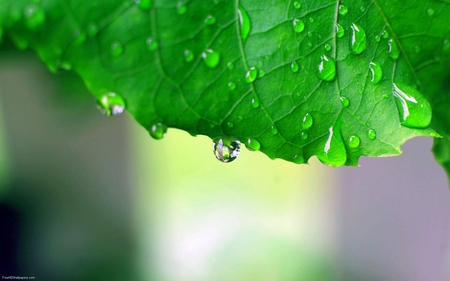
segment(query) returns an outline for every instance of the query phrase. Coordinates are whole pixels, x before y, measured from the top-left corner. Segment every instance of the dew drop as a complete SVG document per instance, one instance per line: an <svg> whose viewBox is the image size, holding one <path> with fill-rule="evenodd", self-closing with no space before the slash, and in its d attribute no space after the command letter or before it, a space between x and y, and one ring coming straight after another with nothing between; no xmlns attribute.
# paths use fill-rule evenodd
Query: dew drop
<svg viewBox="0 0 450 281"><path fill-rule="evenodd" d="M277 135L278 134L278 130L276 126L274 125L273 124L270 128L270 130L272 134L273 135Z"/></svg>
<svg viewBox="0 0 450 281"><path fill-rule="evenodd" d="M234 68L234 64L232 62L228 62L227 64L227 68L230 70L232 70Z"/></svg>
<svg viewBox="0 0 450 281"><path fill-rule="evenodd" d="M249 149L251 151L259 151L261 146L258 140L257 140L253 138L248 138L245 144L247 149Z"/></svg>
<svg viewBox="0 0 450 281"><path fill-rule="evenodd" d="M204 21L206 25L212 25L216 23L216 18L214 16L210 15L208 15L205 19Z"/></svg>
<svg viewBox="0 0 450 281"><path fill-rule="evenodd" d="M294 63L293 61L290 67L292 72L296 73L298 72L300 68L297 62L294 61Z"/></svg>
<svg viewBox="0 0 450 281"><path fill-rule="evenodd" d="M384 99L388 99L389 95L388 94L384 94L383 97Z"/></svg>
<svg viewBox="0 0 450 281"><path fill-rule="evenodd" d="M375 37L375 41L378 42L380 42L381 38L381 36L380 35L376 35Z"/></svg>
<svg viewBox="0 0 450 281"><path fill-rule="evenodd" d="M213 144L213 152L216 158L221 162L225 163L229 163L235 160L238 156L240 152L240 142L236 140L232 141L228 141L221 139L217 140L219 141L214 141Z"/></svg>
<svg viewBox="0 0 450 281"><path fill-rule="evenodd" d="M123 47L121 43L117 41L116 41L112 43L110 47L110 52L112 56L117 56L123 53Z"/></svg>
<svg viewBox="0 0 450 281"><path fill-rule="evenodd" d="M303 130L302 132L301 130L300 136L302 140L307 140L309 138L309 134L307 130Z"/></svg>
<svg viewBox="0 0 450 281"><path fill-rule="evenodd" d="M109 116L113 116L121 114L125 109L125 102L123 98L115 93L111 92L110 92L101 96L97 101L97 106L100 111L103 115Z"/></svg>
<svg viewBox="0 0 450 281"><path fill-rule="evenodd" d="M140 9L145 10L149 10L152 6L152 0L138 0L139 6Z"/></svg>
<svg viewBox="0 0 450 281"><path fill-rule="evenodd" d="M153 51L157 49L159 44L157 43L159 42L152 37L150 37L146 39L146 42L147 48L149 51Z"/></svg>
<svg viewBox="0 0 450 281"><path fill-rule="evenodd" d="M293 161L296 164L300 164L305 163L305 160L303 156L296 154L295 156L294 154Z"/></svg>
<svg viewBox="0 0 450 281"><path fill-rule="evenodd" d="M450 51L450 41L447 39L443 41L443 51L448 52Z"/></svg>
<svg viewBox="0 0 450 281"><path fill-rule="evenodd" d="M167 131L167 126L164 124L160 122L155 122L150 126L150 130L149 133L151 137L157 140L159 140L163 138Z"/></svg>
<svg viewBox="0 0 450 281"><path fill-rule="evenodd" d="M261 70L260 72L259 70L259 74L258 77L261 78L265 76L266 74L267 73L263 70Z"/></svg>
<svg viewBox="0 0 450 281"><path fill-rule="evenodd" d="M344 36L345 32L344 28L338 23L337 22L335 26L336 30L336 34L337 38L342 38Z"/></svg>
<svg viewBox="0 0 450 281"><path fill-rule="evenodd" d="M303 124L303 128L306 129L310 129L308 128L312 127L313 123L313 119L310 113L306 113L303 118L302 120Z"/></svg>
<svg viewBox="0 0 450 281"><path fill-rule="evenodd" d="M355 148L359 147L360 143L360 139L359 137L355 135L351 135L348 139L347 142L349 147L351 148Z"/></svg>
<svg viewBox="0 0 450 281"><path fill-rule="evenodd" d="M348 13L348 9L347 7L343 5L339 5L339 14L343 16L344 16Z"/></svg>
<svg viewBox="0 0 450 281"><path fill-rule="evenodd" d="M312 18L309 18L309 22L312 23L314 22L314 18L310 17Z"/></svg>
<svg viewBox="0 0 450 281"><path fill-rule="evenodd" d="M265 58L266 61L269 61L270 57L266 55Z"/></svg>
<svg viewBox="0 0 450 281"><path fill-rule="evenodd" d="M386 30L384 30L381 35L384 39L387 39L389 36L389 32Z"/></svg>
<svg viewBox="0 0 450 281"><path fill-rule="evenodd" d="M258 75L258 71L255 67L251 67L247 72L245 76L245 82L247 83L251 83L255 81Z"/></svg>
<svg viewBox="0 0 450 281"><path fill-rule="evenodd" d="M256 109L257 108L259 108L260 104L258 99L257 98L253 98L251 101L251 103L252 107Z"/></svg>
<svg viewBox="0 0 450 281"><path fill-rule="evenodd" d="M399 56L399 50L397 45L395 41L392 38L388 40L388 53L389 57L393 59L393 60L397 60Z"/></svg>
<svg viewBox="0 0 450 281"><path fill-rule="evenodd" d="M326 141L323 147L323 150L317 153L317 158L323 163L327 165L334 166L339 166L344 164L347 160L347 156L345 146L340 133L338 129L336 129L336 135L335 132L335 128L330 126L328 136Z"/></svg>
<svg viewBox="0 0 450 281"><path fill-rule="evenodd" d="M414 49L415 52L418 53L422 50L421 49L420 46L415 46Z"/></svg>
<svg viewBox="0 0 450 281"><path fill-rule="evenodd" d="M259 61L258 64L258 66L262 67L264 64L264 62L263 61Z"/></svg>
<svg viewBox="0 0 450 281"><path fill-rule="evenodd" d="M400 117L400 123L404 126L412 128L423 128L428 127L431 121L432 113L431 107L427 99L418 91L414 88L410 86L403 84L398 83L394 85L393 95L396 99L396 102Z"/></svg>
<svg viewBox="0 0 450 281"><path fill-rule="evenodd" d="M294 19L292 23L293 24L293 28L295 32L299 33L303 31L305 27L304 22L300 19Z"/></svg>
<svg viewBox="0 0 450 281"><path fill-rule="evenodd" d="M187 48L184 52L185 61L188 62L192 62L194 59L194 55L192 51L188 49Z"/></svg>
<svg viewBox="0 0 450 281"><path fill-rule="evenodd" d="M353 54L360 54L365 50L366 46L366 34L364 29L358 25L354 23L351 26L352 32L350 44L350 47Z"/></svg>
<svg viewBox="0 0 450 281"><path fill-rule="evenodd" d="M90 23L89 25L88 23L87 29L87 33L89 37L93 37L94 36L98 33L99 29L97 24L95 23Z"/></svg>
<svg viewBox="0 0 450 281"><path fill-rule="evenodd" d="M336 75L336 66L335 62L332 58L328 58L325 54L320 57L320 62L318 66L318 77L323 80L326 81L333 81Z"/></svg>
<svg viewBox="0 0 450 281"><path fill-rule="evenodd" d="M300 9L301 7L301 3L297 2L294 2L293 4L295 9Z"/></svg>
<svg viewBox="0 0 450 281"><path fill-rule="evenodd" d="M312 48L312 46L313 46L311 42L309 42L307 43L308 47Z"/></svg>
<svg viewBox="0 0 450 281"><path fill-rule="evenodd" d="M369 63L369 67L371 74L371 81L369 81L373 84L378 84L382 78L382 69L379 62L371 62Z"/></svg>
<svg viewBox="0 0 450 281"><path fill-rule="evenodd" d="M75 37L73 43L77 45L79 45L83 43L86 39L86 34L78 30L79 31L76 31L74 35Z"/></svg>
<svg viewBox="0 0 450 281"><path fill-rule="evenodd" d="M324 48L326 51L330 51L331 49L331 45L330 44L326 44L325 43Z"/></svg>
<svg viewBox="0 0 450 281"><path fill-rule="evenodd" d="M239 5L238 12L240 27L241 37L244 43L245 43L246 40L249 34L251 29L251 25L250 18L247 12L242 5Z"/></svg>
<svg viewBox="0 0 450 281"><path fill-rule="evenodd" d="M340 98L343 108L344 107L346 108L349 107L350 103L350 101L347 97L343 96L341 97Z"/></svg>
<svg viewBox="0 0 450 281"><path fill-rule="evenodd" d="M434 14L434 10L431 8L430 7L427 11L427 13L429 16L433 16Z"/></svg>
<svg viewBox="0 0 450 281"><path fill-rule="evenodd" d="M184 4L182 3L184 2L178 2L177 5L177 13L180 15L182 15L186 13L187 9L186 5Z"/></svg>
<svg viewBox="0 0 450 281"><path fill-rule="evenodd" d="M376 131L372 129L369 129L366 134L368 139L371 140L375 140L376 138Z"/></svg>
<svg viewBox="0 0 450 281"><path fill-rule="evenodd" d="M206 66L210 68L216 68L218 65L220 61L221 55L220 57L220 53L217 52L210 49L206 49L201 55L203 59Z"/></svg>
<svg viewBox="0 0 450 281"><path fill-rule="evenodd" d="M233 128L234 127L234 123L230 122L227 122L227 127L229 128Z"/></svg>
<svg viewBox="0 0 450 281"><path fill-rule="evenodd" d="M46 16L44 11L38 4L34 3L29 3L24 9L24 14L26 22L27 27L31 29L34 29L45 22Z"/></svg>
<svg viewBox="0 0 450 281"><path fill-rule="evenodd" d="M234 90L236 89L236 84L232 82L229 82L228 85L229 90L233 91Z"/></svg>

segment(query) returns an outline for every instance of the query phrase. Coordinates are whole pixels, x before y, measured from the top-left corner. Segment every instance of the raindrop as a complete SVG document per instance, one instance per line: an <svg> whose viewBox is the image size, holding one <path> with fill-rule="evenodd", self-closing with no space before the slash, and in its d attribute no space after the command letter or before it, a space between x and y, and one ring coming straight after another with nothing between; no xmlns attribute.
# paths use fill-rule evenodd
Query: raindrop
<svg viewBox="0 0 450 281"><path fill-rule="evenodd" d="M369 67L369 68L371 72L371 81L369 81L373 84L378 84L382 78L382 69L379 62L370 62Z"/></svg>
<svg viewBox="0 0 450 281"><path fill-rule="evenodd" d="M205 24L210 25L212 25L216 23L216 18L214 16L210 15L208 15L205 19L205 21L204 19Z"/></svg>
<svg viewBox="0 0 450 281"><path fill-rule="evenodd" d="M307 43L308 47L312 48L311 47L313 46L311 42L309 42Z"/></svg>
<svg viewBox="0 0 450 281"><path fill-rule="evenodd" d="M245 144L247 149L249 149L251 151L259 151L261 146L258 140L257 140L253 138L248 138Z"/></svg>
<svg viewBox="0 0 450 281"><path fill-rule="evenodd" d="M206 66L210 68L216 68L218 65L220 61L220 53L217 52L210 49L206 49L201 55L203 59Z"/></svg>
<svg viewBox="0 0 450 281"><path fill-rule="evenodd" d="M294 154L293 161L296 164L301 164L305 162L304 158L303 157L303 156L296 154L295 156Z"/></svg>
<svg viewBox="0 0 450 281"><path fill-rule="evenodd" d="M433 16L434 14L434 10L431 8L430 7L427 11L427 13L429 16Z"/></svg>
<svg viewBox="0 0 450 281"><path fill-rule="evenodd" d="M182 3L184 2L178 2L177 5L177 13L180 15L182 15L186 13L187 9L186 5L184 4Z"/></svg>
<svg viewBox="0 0 450 281"><path fill-rule="evenodd" d="M343 16L344 16L348 13L348 9L347 7L343 5L339 5L339 14Z"/></svg>
<svg viewBox="0 0 450 281"><path fill-rule="evenodd" d="M336 134L334 134L335 128L330 127L328 136L326 141L323 147L323 150L317 153L317 158L323 163L327 165L334 166L339 166L345 164L347 158L345 146L341 136L338 129L336 129Z"/></svg>
<svg viewBox="0 0 450 281"><path fill-rule="evenodd" d="M365 11L365 7L361 6L360 9L360 11L364 13Z"/></svg>
<svg viewBox="0 0 450 281"><path fill-rule="evenodd" d="M372 129L369 129L366 134L369 140L373 140L376 139L376 131Z"/></svg>
<svg viewBox="0 0 450 281"><path fill-rule="evenodd" d="M139 6L140 9L145 10L149 10L151 8L152 4L152 0L138 0Z"/></svg>
<svg viewBox="0 0 450 281"><path fill-rule="evenodd" d="M273 135L277 135L278 134L278 130L276 126L274 125L273 124L270 128L270 130L272 134Z"/></svg>
<svg viewBox="0 0 450 281"><path fill-rule="evenodd" d="M24 14L26 22L27 27L31 29L35 29L45 21L46 17L44 10L37 4L35 3L29 3L24 9Z"/></svg>
<svg viewBox="0 0 450 281"><path fill-rule="evenodd" d="M123 53L123 47L121 43L117 41L116 41L112 43L110 47L110 52L112 56L117 56Z"/></svg>
<svg viewBox="0 0 450 281"><path fill-rule="evenodd" d="M251 103L252 107L256 109L257 108L259 108L260 104L258 99L256 98L252 98Z"/></svg>
<svg viewBox="0 0 450 281"><path fill-rule="evenodd" d="M422 50L421 49L420 46L415 46L414 49L415 52L418 53Z"/></svg>
<svg viewBox="0 0 450 281"><path fill-rule="evenodd" d="M298 72L300 68L297 62L294 61L294 63L293 61L290 67L292 72L296 73Z"/></svg>
<svg viewBox="0 0 450 281"><path fill-rule="evenodd" d="M375 37L375 41L378 42L380 42L381 38L381 36L380 35L376 35Z"/></svg>
<svg viewBox="0 0 450 281"><path fill-rule="evenodd" d="M234 126L235 125L231 122L227 122L227 127L229 128L233 128Z"/></svg>
<svg viewBox="0 0 450 281"><path fill-rule="evenodd" d="M251 83L255 81L258 75L258 71L255 67L251 67L248 71L245 76L245 82L247 83Z"/></svg>
<svg viewBox="0 0 450 281"><path fill-rule="evenodd" d="M336 35L338 38L342 38L344 36L345 32L344 28L338 23L337 22L335 26L336 30Z"/></svg>
<svg viewBox="0 0 450 281"><path fill-rule="evenodd" d="M298 2L294 2L293 4L295 9L300 9L301 5L302 4Z"/></svg>
<svg viewBox="0 0 450 281"><path fill-rule="evenodd" d="M354 23L351 26L352 32L350 44L350 47L353 54L360 54L365 50L366 46L366 35L365 30L361 27Z"/></svg>
<svg viewBox="0 0 450 281"><path fill-rule="evenodd" d="M309 129L313 124L313 119L310 113L306 113L303 118L302 120L303 124L303 128L305 129Z"/></svg>
<svg viewBox="0 0 450 281"><path fill-rule="evenodd" d="M398 83L394 85L393 95L396 99L396 102L400 117L400 121L402 125L407 127L414 128L423 128L428 127L431 121L432 113L431 107L427 99L418 91L414 88L410 86L403 84Z"/></svg>
<svg viewBox="0 0 450 281"><path fill-rule="evenodd" d="M97 24L92 22L93 23L88 24L87 29L88 36L92 37L96 35L98 33L99 29Z"/></svg>
<svg viewBox="0 0 450 281"><path fill-rule="evenodd" d="M310 17L312 18L309 18L309 22L312 23L314 22L314 18Z"/></svg>
<svg viewBox="0 0 450 281"><path fill-rule="evenodd" d="M228 141L220 139L218 141L214 141L213 144L213 152L216 158L220 161L224 163L228 163L231 162L237 158L240 152L240 142L236 140L232 141Z"/></svg>
<svg viewBox="0 0 450 281"><path fill-rule="evenodd" d="M383 97L384 99L388 99L389 95L388 94L384 94Z"/></svg>
<svg viewBox="0 0 450 281"><path fill-rule="evenodd" d="M148 50L153 51L157 49L159 44L157 43L159 42L152 37L150 37L146 39L146 43L147 47Z"/></svg>
<svg viewBox="0 0 450 281"><path fill-rule="evenodd" d="M234 68L234 64L232 62L228 62L227 64L227 68L230 70L232 70Z"/></svg>
<svg viewBox="0 0 450 281"><path fill-rule="evenodd" d="M318 77L323 80L326 81L333 81L336 75L336 66L335 62L332 58L328 58L325 54L320 57L320 62L318 66Z"/></svg>
<svg viewBox="0 0 450 281"><path fill-rule="evenodd" d="M347 108L347 106L348 108L350 104L350 100L346 97L342 96L343 97L340 97L341 102L343 107Z"/></svg>
<svg viewBox="0 0 450 281"><path fill-rule="evenodd" d="M294 19L292 23L293 24L293 28L295 32L299 33L303 31L305 27L304 22L300 19Z"/></svg>
<svg viewBox="0 0 450 281"><path fill-rule="evenodd" d="M355 148L359 147L360 143L360 139L359 137L355 135L351 135L348 139L347 142L349 147L351 148Z"/></svg>
<svg viewBox="0 0 450 281"><path fill-rule="evenodd" d="M97 101L97 106L100 111L103 115L110 116L114 116L120 114L124 111L125 107L125 102L123 98L115 93L111 92L110 92L101 96Z"/></svg>
<svg viewBox="0 0 450 281"><path fill-rule="evenodd" d="M247 12L242 5L239 5L238 12L240 26L241 36L244 44L250 32L251 28L251 24L250 19Z"/></svg>
<svg viewBox="0 0 450 281"><path fill-rule="evenodd" d="M330 51L331 49L331 45L330 44L326 44L325 43L324 48L326 51Z"/></svg>
<svg viewBox="0 0 450 281"><path fill-rule="evenodd" d="M192 51L188 49L187 48L184 52L185 60L186 62L190 62L194 60L194 55Z"/></svg>
<svg viewBox="0 0 450 281"><path fill-rule="evenodd" d="M381 35L384 39L387 39L389 36L389 32L386 30L384 30Z"/></svg>
<svg viewBox="0 0 450 281"><path fill-rule="evenodd" d="M229 90L233 91L234 90L236 89L236 84L232 82L229 82L228 85Z"/></svg>
<svg viewBox="0 0 450 281"><path fill-rule="evenodd" d="M388 40L388 53L389 57L393 59L393 60L397 60L399 56L399 50L397 45L395 41L392 38Z"/></svg>
<svg viewBox="0 0 450 281"><path fill-rule="evenodd" d="M267 74L266 73L264 70L260 70L262 71L259 71L259 73L258 77L262 78L263 77Z"/></svg>
<svg viewBox="0 0 450 281"><path fill-rule="evenodd" d="M73 43L77 45L82 44L86 39L86 34L78 30L74 34L75 37Z"/></svg>
<svg viewBox="0 0 450 281"><path fill-rule="evenodd" d="M150 130L149 133L151 137L157 140L162 139L166 133L167 131L167 126L164 124L160 122L155 122L150 126Z"/></svg>
<svg viewBox="0 0 450 281"><path fill-rule="evenodd" d="M309 134L307 130L303 130L302 132L301 130L300 136L302 140L307 140L309 138Z"/></svg>
<svg viewBox="0 0 450 281"><path fill-rule="evenodd" d="M263 61L259 61L258 64L258 66L262 67L264 64L264 62Z"/></svg>

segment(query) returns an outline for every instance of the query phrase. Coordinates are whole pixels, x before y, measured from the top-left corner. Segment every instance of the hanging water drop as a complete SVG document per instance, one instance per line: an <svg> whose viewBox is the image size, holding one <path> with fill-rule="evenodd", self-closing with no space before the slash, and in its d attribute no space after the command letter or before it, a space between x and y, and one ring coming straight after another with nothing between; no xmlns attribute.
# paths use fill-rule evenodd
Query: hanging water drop
<svg viewBox="0 0 450 281"><path fill-rule="evenodd" d="M355 135L351 135L348 139L347 142L349 147L351 148L355 148L359 147L360 143L360 139L359 137Z"/></svg>
<svg viewBox="0 0 450 281"><path fill-rule="evenodd" d="M323 150L317 153L317 158L323 163L327 165L334 166L339 166L345 164L347 158L345 146L339 129L330 126L328 136L326 141L323 147ZM335 133L336 130L336 135Z"/></svg>
<svg viewBox="0 0 450 281"><path fill-rule="evenodd" d="M350 47L353 54L360 54L365 50L366 46L366 34L364 29L358 25L354 23L351 26L352 32L350 44Z"/></svg>
<svg viewBox="0 0 450 281"><path fill-rule="evenodd" d="M310 113L306 113L303 118L302 120L303 124L303 128L305 129L309 129L313 124L313 118Z"/></svg>
<svg viewBox="0 0 450 281"><path fill-rule="evenodd" d="M149 133L151 137L157 140L159 140L163 138L167 131L167 126L164 124L160 122L154 122L150 127Z"/></svg>
<svg viewBox="0 0 450 281"><path fill-rule="evenodd" d="M370 62L369 64L369 68L371 72L371 83L374 84L378 84L382 78L382 69L379 62Z"/></svg>
<svg viewBox="0 0 450 281"><path fill-rule="evenodd" d="M320 62L318 66L318 77L323 80L326 81L333 81L336 75L336 66L335 62L332 58L328 58L325 54L320 57Z"/></svg>
<svg viewBox="0 0 450 281"><path fill-rule="evenodd" d="M147 48L149 51L153 51L157 49L159 44L157 43L159 42L152 37L150 37L146 39L146 42Z"/></svg>
<svg viewBox="0 0 450 281"><path fill-rule="evenodd" d="M290 67L292 72L296 73L298 72L300 68L297 62L294 61L294 63L293 61Z"/></svg>
<svg viewBox="0 0 450 281"><path fill-rule="evenodd" d="M245 82L247 83L251 83L255 81L258 75L258 71L255 67L251 67L248 71L245 76Z"/></svg>
<svg viewBox="0 0 450 281"><path fill-rule="evenodd" d="M336 30L336 37L338 38L342 38L344 36L345 32L344 28L338 23L337 22L335 26Z"/></svg>
<svg viewBox="0 0 450 281"><path fill-rule="evenodd" d="M294 19L292 23L293 24L293 28L296 33L299 33L303 31L305 27L304 22L300 19Z"/></svg>
<svg viewBox="0 0 450 281"><path fill-rule="evenodd" d="M236 140L232 141L225 140L221 139L217 140L219 141L214 141L213 144L213 152L216 158L221 162L225 163L229 163L235 160L238 156L240 152L240 142Z"/></svg>
<svg viewBox="0 0 450 281"><path fill-rule="evenodd" d="M192 51L188 49L187 48L184 52L185 61L188 62L190 62L194 60L194 55Z"/></svg>
<svg viewBox="0 0 450 281"><path fill-rule="evenodd" d="M389 57L393 59L393 60L397 60L399 56L399 50L397 45L395 41L392 38L388 40L388 53Z"/></svg>
<svg viewBox="0 0 450 281"><path fill-rule="evenodd" d="M242 5L239 5L238 12L240 27L241 37L244 43L245 43L246 40L249 34L251 29L251 25L250 18L247 12Z"/></svg>
<svg viewBox="0 0 450 281"><path fill-rule="evenodd" d="M259 141L253 138L248 138L245 144L247 149L249 149L251 151L259 151L261 146Z"/></svg>
<svg viewBox="0 0 450 281"><path fill-rule="evenodd" d="M117 56L123 53L123 47L121 43L117 41L116 41L112 43L110 47L110 54L113 56Z"/></svg>
<svg viewBox="0 0 450 281"><path fill-rule="evenodd" d="M220 53L217 52L210 49L206 49L201 55L203 59L206 66L210 68L216 68L218 65L220 61L221 55L220 57Z"/></svg>
<svg viewBox="0 0 450 281"><path fill-rule="evenodd" d="M111 92L110 92L101 96L97 101L97 106L100 111L103 115L109 116L113 116L121 114L124 111L125 107L125 102L123 98L115 93Z"/></svg>
<svg viewBox="0 0 450 281"><path fill-rule="evenodd" d="M394 85L393 95L396 99L396 102L400 117L400 123L404 126L412 128L423 128L428 127L431 121L432 115L432 110L430 105L427 99L418 91L414 88L405 84L398 83Z"/></svg>

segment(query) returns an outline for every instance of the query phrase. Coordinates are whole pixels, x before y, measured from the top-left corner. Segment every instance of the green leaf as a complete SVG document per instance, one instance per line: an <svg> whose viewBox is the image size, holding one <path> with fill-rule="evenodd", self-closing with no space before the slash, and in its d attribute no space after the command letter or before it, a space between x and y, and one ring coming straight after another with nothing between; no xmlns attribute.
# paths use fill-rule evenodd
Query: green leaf
<svg viewBox="0 0 450 281"><path fill-rule="evenodd" d="M301 163L316 155L320 161L330 166L356 165L360 156L383 156L399 154L401 145L414 136L438 136L429 126L431 115L429 100L434 112L432 124L442 135L449 135L448 85L450 50L450 4L445 1L399 1L385 0L329 1L245 0L241 1L209 0L173 1L168 0L112 1L88 1L48 0L34 1L10 0L0 2L0 25L20 49L33 48L51 70L72 69L81 76L107 113L114 114L126 104L126 110L156 139L162 138L167 127L183 129L193 135L200 134L225 139L224 143L239 140L253 150L259 150L271 157Z"/></svg>

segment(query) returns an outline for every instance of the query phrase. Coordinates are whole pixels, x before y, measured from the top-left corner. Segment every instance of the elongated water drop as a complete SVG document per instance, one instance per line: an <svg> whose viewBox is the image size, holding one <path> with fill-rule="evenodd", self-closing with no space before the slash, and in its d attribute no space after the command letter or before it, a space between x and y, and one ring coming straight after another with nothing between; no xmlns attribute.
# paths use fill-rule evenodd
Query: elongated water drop
<svg viewBox="0 0 450 281"><path fill-rule="evenodd" d="M310 113L306 113L303 118L302 120L303 124L303 128L305 129L309 129L313 124L313 118Z"/></svg>
<svg viewBox="0 0 450 281"><path fill-rule="evenodd" d="M109 93L104 94L101 98L97 100L97 106L100 111L103 115L109 116L113 116L121 114L124 111L125 107L125 102L123 98L119 95L113 92L109 92Z"/></svg>
<svg viewBox="0 0 450 281"><path fill-rule="evenodd" d="M353 23L351 26L352 32L350 42L350 47L353 54L360 54L365 50L366 46L366 42L367 42L365 30L357 24Z"/></svg>
<svg viewBox="0 0 450 281"><path fill-rule="evenodd" d="M350 148L355 148L359 147L360 143L360 139L359 137L355 135L352 135L348 138L347 143Z"/></svg>
<svg viewBox="0 0 450 281"><path fill-rule="evenodd" d="M210 49L206 49L202 54L202 57L206 66L210 68L216 68L218 65L220 61L221 55L220 57L220 53L217 52Z"/></svg>
<svg viewBox="0 0 450 281"><path fill-rule="evenodd" d="M300 68L297 62L294 61L291 65L291 71L295 73L296 73L298 72Z"/></svg>
<svg viewBox="0 0 450 281"><path fill-rule="evenodd" d="M259 100L257 98L253 98L251 101L251 103L252 107L256 109L257 108L259 108L260 104Z"/></svg>
<svg viewBox="0 0 450 281"><path fill-rule="evenodd" d="M325 54L320 57L320 62L318 66L318 77L323 80L326 81L333 81L336 75L336 66L335 62L332 58L328 58Z"/></svg>
<svg viewBox="0 0 450 281"><path fill-rule="evenodd" d="M343 107L347 108L347 106L348 108L350 104L350 100L346 97L342 96L343 97L340 97L341 102Z"/></svg>
<svg viewBox="0 0 450 281"><path fill-rule="evenodd" d="M388 53L389 57L393 59L393 60L397 60L399 56L399 50L397 45L395 41L392 38L388 40Z"/></svg>
<svg viewBox="0 0 450 281"><path fill-rule="evenodd" d="M205 19L205 21L204 19L205 24L210 25L212 25L216 23L216 18L214 16L210 15L208 15Z"/></svg>
<svg viewBox="0 0 450 281"><path fill-rule="evenodd" d="M238 156L240 152L240 142L236 140L232 141L224 140L225 139L220 139L218 140L213 142L213 152L216 158L221 162L225 163L229 163L235 160Z"/></svg>
<svg viewBox="0 0 450 281"><path fill-rule="evenodd" d="M138 0L139 6L140 9L145 10L149 10L152 6L152 0Z"/></svg>
<svg viewBox="0 0 450 281"><path fill-rule="evenodd" d="M303 31L305 27L304 22L300 19L294 19L292 25L293 23L293 28L296 33L299 33Z"/></svg>
<svg viewBox="0 0 450 281"><path fill-rule="evenodd" d="M240 27L241 37L244 43L245 43L246 40L250 32L251 28L251 26L250 17L249 17L247 12L242 5L239 5L238 12Z"/></svg>
<svg viewBox="0 0 450 281"><path fill-rule="evenodd" d="M247 72L245 76L245 82L247 83L251 83L256 80L256 79L258 75L258 71L255 67L251 67Z"/></svg>
<svg viewBox="0 0 450 281"><path fill-rule="evenodd" d="M380 35L376 35L374 38L376 42L380 42L381 40L381 36Z"/></svg>
<svg viewBox="0 0 450 281"><path fill-rule="evenodd" d="M258 77L262 78L263 77L267 74L266 73L264 70L260 70L259 73Z"/></svg>
<svg viewBox="0 0 450 281"><path fill-rule="evenodd" d="M393 94L396 99L396 102L400 117L400 121L403 126L414 128L423 128L428 127L431 121L432 115L432 110L430 105L427 99L418 91L414 88L405 84L398 83L394 85Z"/></svg>
<svg viewBox="0 0 450 281"><path fill-rule="evenodd" d="M259 151L261 146L259 141L253 138L248 138L245 144L248 150L249 149L251 151Z"/></svg>
<svg viewBox="0 0 450 281"><path fill-rule="evenodd" d="M344 28L338 23L337 22L335 26L336 30L336 37L338 38L342 38L344 36L345 32Z"/></svg>
<svg viewBox="0 0 450 281"><path fill-rule="evenodd" d="M323 150L317 153L317 158L323 163L330 166L339 166L344 164L347 160L347 156L345 146L343 142L342 137L340 134L339 130L336 129L336 132L334 132L336 128L330 127L328 136L323 148Z"/></svg>
<svg viewBox="0 0 450 281"><path fill-rule="evenodd" d="M152 37L150 37L146 39L146 43L147 47L148 50L153 51L157 49L159 44L157 43L159 42Z"/></svg>
<svg viewBox="0 0 450 281"><path fill-rule="evenodd" d="M274 125L273 124L270 128L270 130L272 134L273 135L277 135L278 134L278 130L276 126Z"/></svg>
<svg viewBox="0 0 450 281"><path fill-rule="evenodd" d="M149 133L151 137L157 140L159 140L163 138L167 131L167 126L164 124L160 122L154 122L150 127Z"/></svg>
<svg viewBox="0 0 450 281"><path fill-rule="evenodd" d="M369 64L369 68L371 72L371 83L374 84L378 84L382 78L382 69L380 63L376 62L370 62Z"/></svg>
<svg viewBox="0 0 450 281"><path fill-rule="evenodd" d="M26 22L27 27L31 29L35 29L36 28L40 25L44 23L46 16L44 11L38 4L34 3L31 3L26 6L24 10L24 14Z"/></svg>

